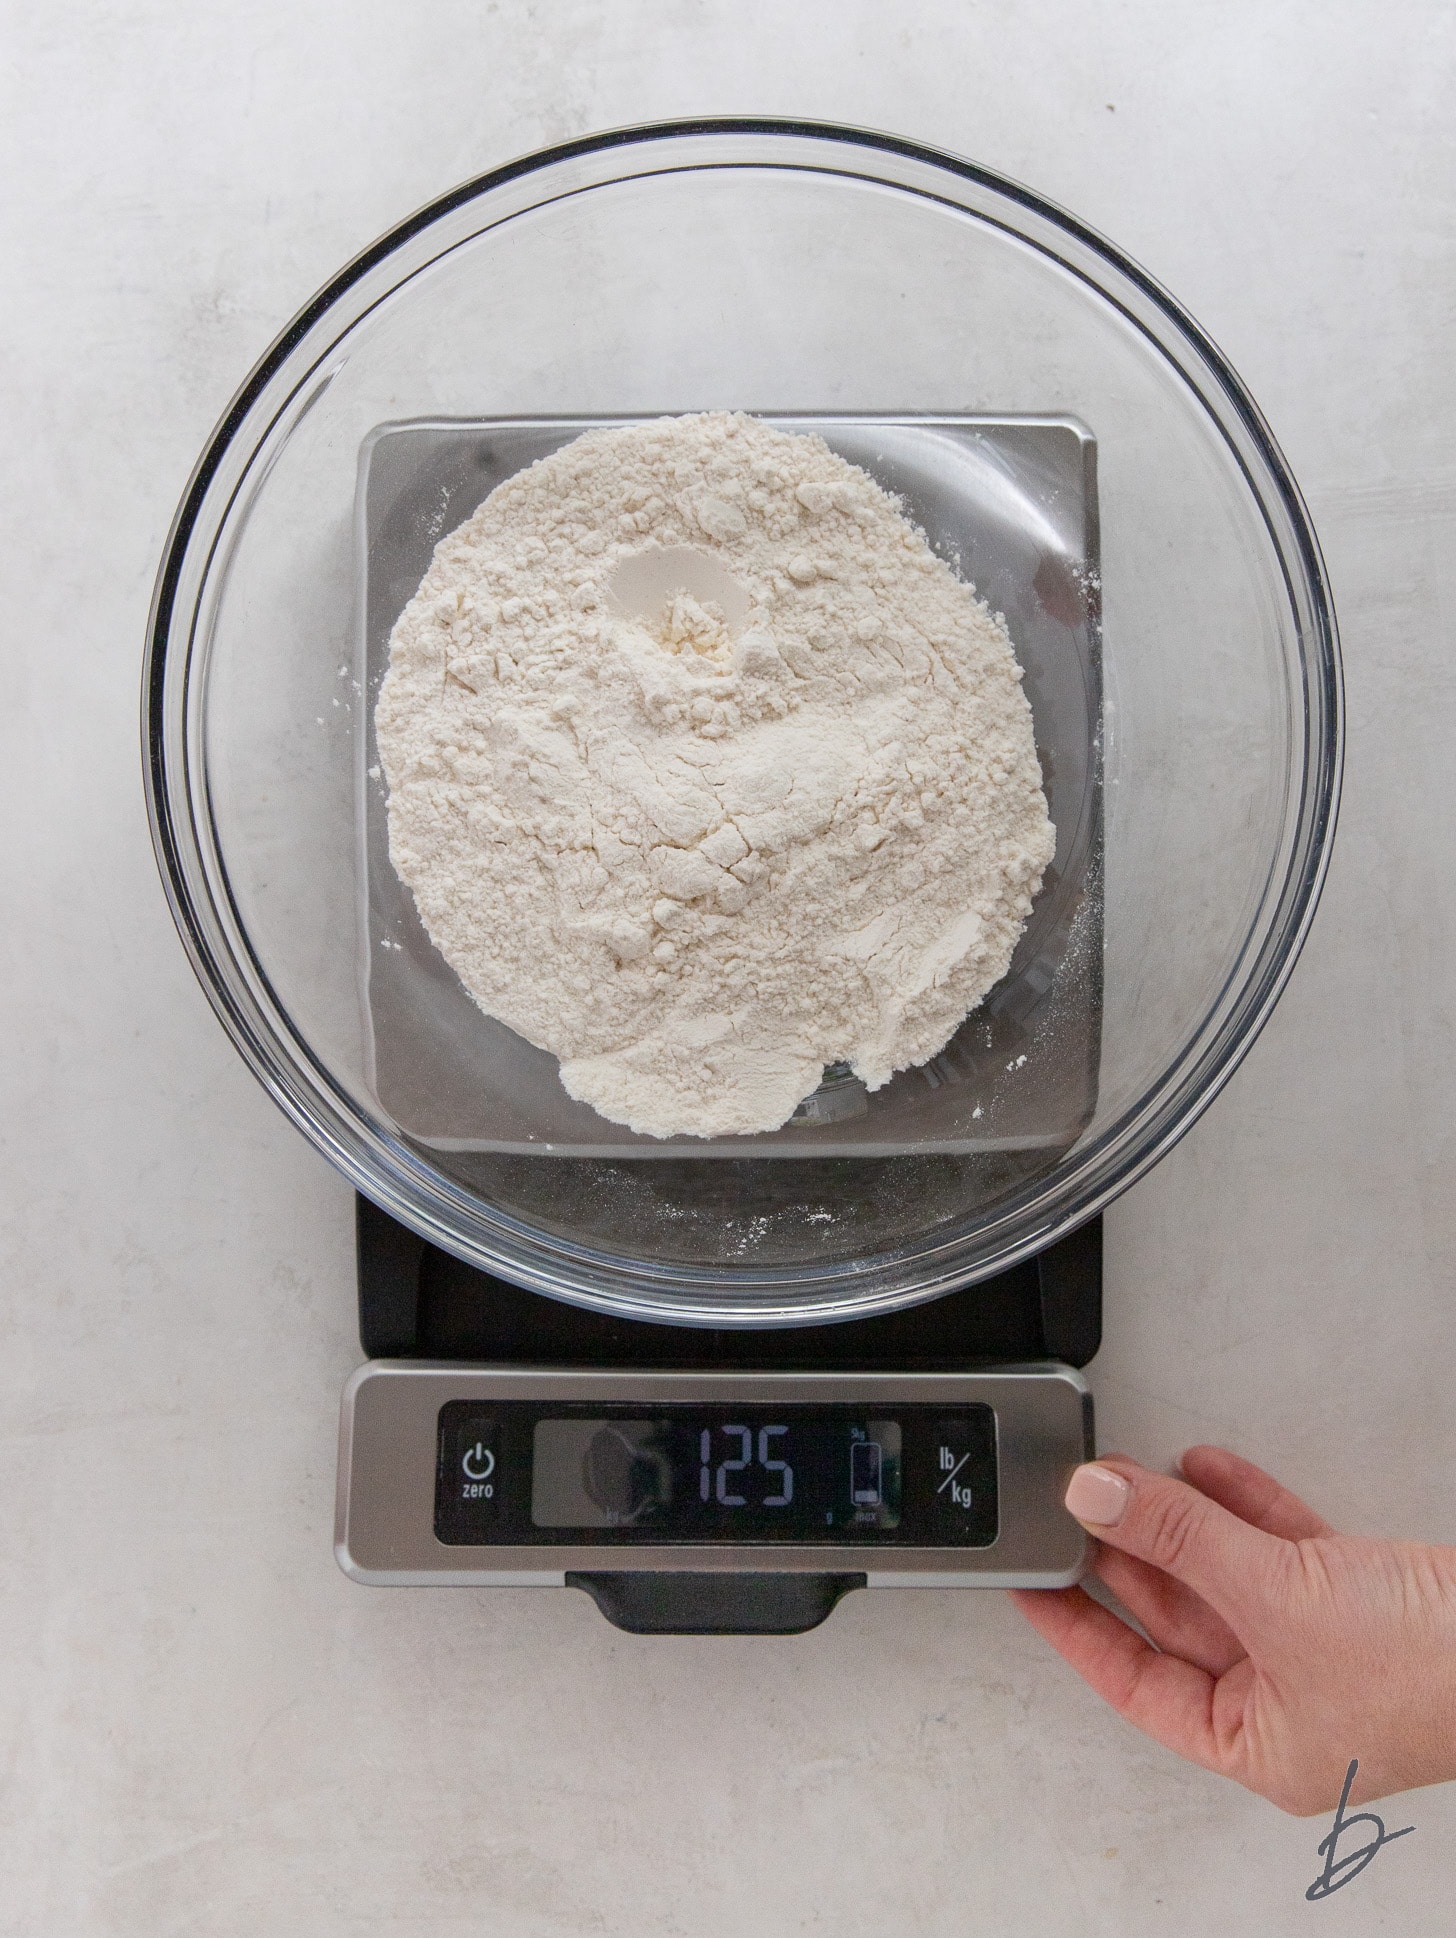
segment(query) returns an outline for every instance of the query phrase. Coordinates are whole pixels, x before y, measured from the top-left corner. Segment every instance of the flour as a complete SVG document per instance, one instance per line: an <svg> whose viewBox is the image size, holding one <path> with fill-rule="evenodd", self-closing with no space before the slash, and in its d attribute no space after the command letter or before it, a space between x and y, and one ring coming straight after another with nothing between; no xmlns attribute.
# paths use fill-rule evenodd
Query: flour
<svg viewBox="0 0 1456 1938"><path fill-rule="evenodd" d="M848 1062L870 1089L935 1054L1006 969L1054 846L1019 668L1003 626L933 552L885 492L816 437L782 433L744 415L715 413L592 432L501 485L439 548L394 631L375 726L389 793L389 851L432 939L482 1010L559 1057L564 1088L611 1120L652 1135L746 1133L780 1126L833 1062Z"/></svg>

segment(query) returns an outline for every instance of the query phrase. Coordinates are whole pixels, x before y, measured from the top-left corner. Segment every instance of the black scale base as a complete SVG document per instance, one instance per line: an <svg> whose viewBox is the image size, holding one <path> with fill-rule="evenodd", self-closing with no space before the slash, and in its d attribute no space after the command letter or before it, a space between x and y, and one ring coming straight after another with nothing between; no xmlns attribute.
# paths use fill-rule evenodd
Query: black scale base
<svg viewBox="0 0 1456 1938"><path fill-rule="evenodd" d="M1099 1217L1012 1270L894 1314L830 1325L752 1330L680 1327L619 1319L546 1298L464 1264L406 1229L362 1197L356 1201L360 1341L368 1358L519 1366L747 1371L953 1371L1048 1360L1085 1368L1101 1344L1102 1236ZM820 1623L844 1593L865 1583L865 1575L593 1573L567 1576L619 1627L638 1633L799 1633Z"/></svg>

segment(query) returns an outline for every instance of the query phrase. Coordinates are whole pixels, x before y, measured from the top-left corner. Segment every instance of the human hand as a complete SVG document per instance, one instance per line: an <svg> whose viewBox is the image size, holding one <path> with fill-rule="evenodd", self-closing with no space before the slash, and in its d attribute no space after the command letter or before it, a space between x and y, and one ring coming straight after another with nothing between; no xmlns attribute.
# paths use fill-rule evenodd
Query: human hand
<svg viewBox="0 0 1456 1938"><path fill-rule="evenodd" d="M1155 1647L1080 1589L1011 1592L1029 1621L1120 1715L1166 1746L1302 1817L1335 1809L1350 1760L1360 1763L1352 1802L1456 1778L1456 1548L1342 1536L1264 1471L1224 1449L1200 1445L1181 1456L1182 1480L1150 1471L1119 1454L1077 1469L1065 1505L1100 1540L1092 1568L1152 1638Z"/></svg>

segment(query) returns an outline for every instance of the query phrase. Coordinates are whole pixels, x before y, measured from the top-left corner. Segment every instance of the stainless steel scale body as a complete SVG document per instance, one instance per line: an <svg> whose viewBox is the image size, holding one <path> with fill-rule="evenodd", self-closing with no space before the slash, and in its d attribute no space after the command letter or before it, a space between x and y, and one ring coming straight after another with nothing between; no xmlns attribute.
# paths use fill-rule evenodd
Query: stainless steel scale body
<svg viewBox="0 0 1456 1938"><path fill-rule="evenodd" d="M359 1200L361 1342L372 1357L346 1385L341 1415L335 1552L350 1578L369 1585L578 1586L591 1593L609 1619L638 1632L793 1632L815 1625L849 1588L1067 1586L1084 1572L1087 1539L1060 1502L1071 1468L1094 1452L1093 1402L1081 1369L1100 1343L1101 1242L1096 1222L1010 1274L906 1312L840 1326L724 1333L633 1324L566 1306L494 1280L437 1251ZM593 1527L532 1526L526 1503L542 1494L526 1438L514 1436L515 1460L490 1430L514 1410L534 1425L538 1465L542 1432L560 1434L584 1416L592 1427L686 1419L696 1434L749 1431L777 1416L794 1423L773 1451L790 1451L797 1423L853 1434L859 1423L905 1425L894 1526L870 1512L846 1537L764 1538L765 1512L741 1535L715 1503L696 1539L680 1525L665 1539L651 1525L579 1497ZM513 1526L487 1515L472 1528L469 1493L515 1488ZM973 1451L964 1424L987 1418ZM843 1459L837 1465L842 1500L853 1474Z"/></svg>

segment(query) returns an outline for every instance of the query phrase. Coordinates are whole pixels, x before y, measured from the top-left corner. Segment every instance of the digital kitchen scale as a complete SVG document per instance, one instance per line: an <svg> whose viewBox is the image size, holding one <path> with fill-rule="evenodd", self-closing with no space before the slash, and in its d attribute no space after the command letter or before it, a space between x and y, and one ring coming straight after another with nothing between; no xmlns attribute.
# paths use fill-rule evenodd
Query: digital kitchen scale
<svg viewBox="0 0 1456 1938"><path fill-rule="evenodd" d="M337 1543L344 1570L366 1584L580 1585L619 1626L646 1632L792 1632L817 1624L852 1586L1061 1586L1082 1572L1086 1537L1060 1504L1069 1473L1091 1451L1091 1400L1080 1372L1100 1338L1100 1227L1094 1224L1018 1269L891 1316L829 1325L703 1328L601 1316L490 1277L429 1246L360 1200L361 1338L372 1361L350 1380L343 1403ZM880 1168L912 1152L932 1163L1034 1165L1077 1139L1095 1107L1101 1019L1101 702L1095 440L1067 417L770 417L782 430L815 431L897 494L930 539L1007 616L1023 667L1059 848L1008 974L939 1056L874 1093L837 1067L780 1131L746 1140L648 1140L602 1118L562 1090L554 1059L482 1014L435 949L389 859L385 794L371 727L359 738L360 928L372 1090L402 1136L452 1163L508 1206L526 1178L558 1217L567 1198L611 1222L611 1248L632 1254L633 1218L692 1173L690 1254L698 1265L753 1255L765 1235L813 1257ZM361 600L356 664L367 722L389 661L390 632L440 539L502 481L605 419L391 422L372 431L361 448L354 521ZM724 1163L722 1188L706 1186L703 1159ZM909 1177L879 1187L920 1202Z"/></svg>
<svg viewBox="0 0 1456 1938"><path fill-rule="evenodd" d="M350 1578L371 1585L570 1586L585 1589L614 1624L639 1633L796 1633L818 1624L850 1588L1068 1586L1084 1572L1087 1537L1061 1504L1071 1469L1094 1453L1092 1398L1081 1372L1101 1342L1101 1220L1095 1220L1018 1268L904 1311L830 1326L715 1330L622 1320L537 1295L475 1270L358 1200L360 1340L370 1360L346 1384L340 1429L335 1553Z"/></svg>

